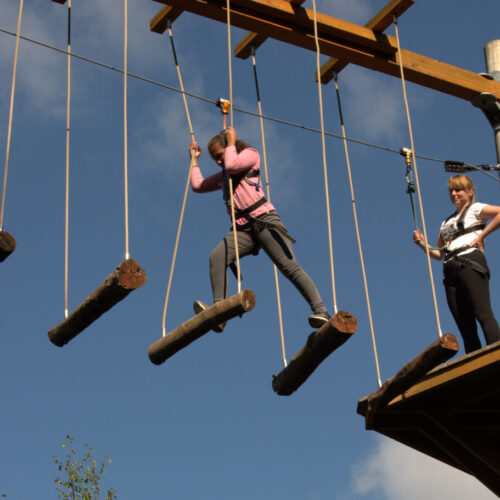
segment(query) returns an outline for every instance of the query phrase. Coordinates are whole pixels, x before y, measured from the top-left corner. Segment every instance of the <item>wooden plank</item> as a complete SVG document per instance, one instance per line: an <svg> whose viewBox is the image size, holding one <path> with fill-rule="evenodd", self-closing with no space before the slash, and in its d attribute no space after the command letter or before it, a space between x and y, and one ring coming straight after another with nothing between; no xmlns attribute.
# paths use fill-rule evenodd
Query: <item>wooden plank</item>
<svg viewBox="0 0 500 500"><path fill-rule="evenodd" d="M150 24L150 31L162 34L167 30L169 20L172 24L182 13L184 10L172 7L166 5L151 19Z"/></svg>
<svg viewBox="0 0 500 500"><path fill-rule="evenodd" d="M264 35L256 33L248 33L241 41L236 44L234 51L235 56L242 59L247 59L251 54L252 47L256 49L261 46L268 37ZM306 0L291 0L290 3L297 6L302 5Z"/></svg>
<svg viewBox="0 0 500 500"><path fill-rule="evenodd" d="M380 11L365 24L366 27L378 32L382 32L392 24L394 16L399 17L410 7L414 4L415 0L390 0ZM322 65L320 71L322 84L327 84L333 79L334 73L338 73L348 65L348 62L334 58L330 58ZM315 78L317 82L317 75L315 72Z"/></svg>
<svg viewBox="0 0 500 500"><path fill-rule="evenodd" d="M113 273L109 275L101 286L97 289L63 321L48 331L49 339L57 346L62 347L92 323L104 313L126 297L130 292L144 284L146 280L146 271L140 268L139 263L132 259L127 259L121 263Z"/></svg>
<svg viewBox="0 0 500 500"><path fill-rule="evenodd" d="M366 417L366 423L367 429L373 429L373 417L380 408L407 390L431 370L449 359L457 353L459 349L459 344L455 336L450 334L445 334L434 342L426 349L418 355L411 361L398 371L396 375L388 380L375 392L365 398L358 403L358 412Z"/></svg>
<svg viewBox="0 0 500 500"><path fill-rule="evenodd" d="M277 375L273 376L272 386L274 391L280 395L289 395L296 391L307 379L325 358L344 343L355 333L357 325L357 319L350 313L344 311L340 311L317 331L310 334L304 347L293 357L288 365Z"/></svg>
<svg viewBox="0 0 500 500"><path fill-rule="evenodd" d="M252 290L246 289L239 293L214 304L185 322L155 342L149 347L148 352L149 357L152 363L159 365L176 353L196 340L219 324L240 315L253 309L257 300Z"/></svg>
<svg viewBox="0 0 500 500"><path fill-rule="evenodd" d="M323 54L350 62L366 68L394 76L400 78L399 59L395 37L376 33L372 30L322 14L318 14L318 21L320 37L320 50ZM315 51L315 44L311 11L300 7L291 7L289 3L282 0L231 0L231 21L234 26L271 37L281 41ZM492 80L488 80L477 74L403 49L401 54L406 80L470 101L477 93L488 92L500 98L500 83ZM212 19L225 23L226 19L225 5L216 0L154 0Z"/></svg>
<svg viewBox="0 0 500 500"><path fill-rule="evenodd" d="M2 262L16 249L17 243L14 237L9 233L4 231L0 231L0 262Z"/></svg>

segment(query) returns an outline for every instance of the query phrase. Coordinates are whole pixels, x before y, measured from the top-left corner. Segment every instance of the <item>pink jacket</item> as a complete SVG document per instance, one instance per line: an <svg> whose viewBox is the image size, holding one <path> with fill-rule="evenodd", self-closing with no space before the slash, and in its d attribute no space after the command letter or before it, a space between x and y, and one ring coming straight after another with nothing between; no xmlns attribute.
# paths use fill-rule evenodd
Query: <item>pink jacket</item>
<svg viewBox="0 0 500 500"><path fill-rule="evenodd" d="M238 154L236 150L235 146L230 146L225 149L224 162L226 171L229 176L245 173L251 170L260 170L260 157L258 152L252 148L246 148ZM253 183L257 182L258 177L253 177L249 179L242 179L236 188L233 196L236 207L241 210L250 206L260 199L265 195L259 178L259 190ZM222 171L208 177L204 178L198 166L193 166L191 174L191 184L193 191L200 193L210 192L222 189ZM268 201L250 213L251 217L256 217L271 210L275 210L275 207ZM240 218L236 220L237 224L241 225L249 222L244 218ZM228 206L228 214L230 210Z"/></svg>

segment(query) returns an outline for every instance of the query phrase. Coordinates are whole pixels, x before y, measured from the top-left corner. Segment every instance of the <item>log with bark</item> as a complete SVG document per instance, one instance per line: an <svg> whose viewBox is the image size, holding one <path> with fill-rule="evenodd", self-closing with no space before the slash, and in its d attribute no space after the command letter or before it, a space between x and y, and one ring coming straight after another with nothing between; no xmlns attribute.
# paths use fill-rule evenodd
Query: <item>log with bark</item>
<svg viewBox="0 0 500 500"><path fill-rule="evenodd" d="M2 262L15 250L17 243L14 237L9 233L4 231L0 231L0 262Z"/></svg>
<svg viewBox="0 0 500 500"><path fill-rule="evenodd" d="M253 309L257 300L252 290L247 289L226 299L218 302L204 310L179 326L155 342L149 347L148 354L152 363L160 365L170 357L218 325Z"/></svg>
<svg viewBox="0 0 500 500"><path fill-rule="evenodd" d="M127 259L121 263L113 273L108 276L102 285L98 288L66 318L48 332L49 338L55 345L61 347L67 343L112 307L127 296L130 292L144 284L146 280L146 271L140 267L139 263L132 259Z"/></svg>
<svg viewBox="0 0 500 500"><path fill-rule="evenodd" d="M317 331L310 334L304 347L293 357L288 365L277 375L273 375L272 387L278 395L290 395L300 387L326 357L348 340L356 330L357 324L357 320L354 315L344 311L340 311Z"/></svg>

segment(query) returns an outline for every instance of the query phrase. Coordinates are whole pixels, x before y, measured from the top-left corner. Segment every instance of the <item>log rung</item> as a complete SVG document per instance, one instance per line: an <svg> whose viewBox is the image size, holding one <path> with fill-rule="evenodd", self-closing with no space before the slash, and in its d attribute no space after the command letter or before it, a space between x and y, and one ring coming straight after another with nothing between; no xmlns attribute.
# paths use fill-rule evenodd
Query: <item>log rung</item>
<svg viewBox="0 0 500 500"><path fill-rule="evenodd" d="M146 271L140 268L139 263L132 259L127 259L119 265L115 271L107 277L103 284L98 288L66 318L48 332L49 339L56 345L61 347L71 340L117 303L125 298L130 292L144 284L146 280Z"/></svg>
<svg viewBox="0 0 500 500"><path fill-rule="evenodd" d="M191 318L155 342L149 347L148 352L149 357L152 363L159 365L176 353L196 340L219 324L250 311L255 307L256 299L253 290L247 289L226 299L218 302Z"/></svg>
<svg viewBox="0 0 500 500"><path fill-rule="evenodd" d="M10 234L4 231L0 231L0 262L2 262L16 249L17 243L14 237Z"/></svg>
<svg viewBox="0 0 500 500"><path fill-rule="evenodd" d="M296 391L308 378L326 357L348 340L356 331L357 321L353 315L344 311L340 311L317 331L310 334L304 347L293 357L288 365L277 375L273 376L272 386L275 392L279 395L289 395Z"/></svg>

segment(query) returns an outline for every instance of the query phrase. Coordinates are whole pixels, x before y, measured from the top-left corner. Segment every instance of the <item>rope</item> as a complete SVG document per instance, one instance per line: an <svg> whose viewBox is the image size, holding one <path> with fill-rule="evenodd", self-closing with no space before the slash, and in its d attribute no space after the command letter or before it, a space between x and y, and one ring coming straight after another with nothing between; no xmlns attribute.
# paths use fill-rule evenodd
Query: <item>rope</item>
<svg viewBox="0 0 500 500"><path fill-rule="evenodd" d="M162 336L166 336L166 318L169 299L173 275L176 259L185 210L191 175L192 168L195 163L195 157L191 156L189 169L186 183L177 232L172 259L164 307L162 321ZM188 123L191 140L194 141L195 139L185 92L184 91L183 83L180 68L178 62L170 21L168 22L168 30L175 64L179 81L180 88L182 89L182 93L186 115Z"/></svg>
<svg viewBox="0 0 500 500"><path fill-rule="evenodd" d="M255 53L255 49L252 45L251 51L252 63L255 84L260 126L264 168L267 199L271 201L270 187L267 164L267 156L262 111L262 107L259 86L257 72ZM279 324L283 364L285 368L287 365L284 334L279 284L277 266L273 263L277 301Z"/></svg>
<svg viewBox="0 0 500 500"><path fill-rule="evenodd" d="M363 279L370 328L376 369L379 388L382 384L377 349L374 330L367 279L360 235L354 191L349 154L347 145L345 128L341 104L340 94L337 77L335 72L334 78L341 128L344 139L344 146L350 189L355 227Z"/></svg>
<svg viewBox="0 0 500 500"><path fill-rule="evenodd" d="M230 126L233 127L233 93L232 70L231 32L230 4L230 0L226 0L227 22L227 37L228 59L228 69L229 91L229 102ZM241 292L241 281L240 262L237 235L237 230L234 207L233 186L232 178L228 176L229 191L230 195L231 213L235 251L237 271L237 287L238 293ZM224 115L224 128L226 128L226 118Z"/></svg>
<svg viewBox="0 0 500 500"><path fill-rule="evenodd" d="M409 132L411 144L411 150L415 151L411 120L407 96L402 60L397 17L393 15L397 45L401 79ZM441 329L435 287L430 258L430 250L427 245L425 249L427 259L429 275L432 292L437 328L439 337L443 336ZM416 186L420 209L420 216L421 216L423 232L425 241L428 241L421 193L419 180L418 169L415 154L412 155Z"/></svg>
<svg viewBox="0 0 500 500"><path fill-rule="evenodd" d="M68 0L67 42L68 51L67 60L67 96L66 137L66 146L65 169L66 174L65 185L65 251L64 274L64 313L66 319L69 313L68 300L68 287L69 275L68 266L69 256L69 173L70 135L70 112L71 90L71 0Z"/></svg>
<svg viewBox="0 0 500 500"><path fill-rule="evenodd" d="M124 0L124 69L123 73L124 81L124 155L124 190L125 212L125 259L130 259L129 246L129 223L128 194L128 147L127 104L127 67L128 35L128 7L127 0Z"/></svg>
<svg viewBox="0 0 500 500"><path fill-rule="evenodd" d="M324 121L321 81L321 78L319 78L321 65L320 64L320 51L318 35L317 22L316 2L313 0L314 29L314 33L316 48L316 57L318 80L318 93L320 114L321 132L322 144L323 166L325 191L328 233L329 245L330 267L332 285L333 303L333 308L334 314L338 313L335 285L332 237L328 183L325 140Z"/></svg>
<svg viewBox="0 0 500 500"><path fill-rule="evenodd" d="M180 89L135 73L128 72L128 77L178 93L183 93L188 96L201 101L213 104L217 104L217 100L212 99L187 91L182 92ZM319 134L322 132L318 129L302 124L267 115L262 115L263 119L284 125ZM347 141L353 143L391 153L400 154L400 149L393 148L349 137L345 137ZM123 70L118 68L73 52L70 55L75 58L100 67L123 74ZM23 36L19 36L21 40L28 42L65 55L69 55L67 51L39 41ZM500 179L482 169L482 165L478 166L464 162L464 165L480 172L496 181L500 183ZM438 163L445 163L446 160L422 154L415 154L417 158ZM233 106L233 110L249 116L259 117L258 113ZM343 139L341 135L326 131L325 136L331 137L337 139ZM15 37L18 35L0 27L0 32ZM490 167L498 168L498 165L486 165Z"/></svg>
<svg viewBox="0 0 500 500"><path fill-rule="evenodd" d="M0 212L0 231L4 230L3 229L4 211L5 205L6 191L9 159L12 128L13 110L16 81L17 66L19 47L20 32L23 7L23 0L20 0L17 29L14 60L11 91L9 115L6 149L4 173L1 205Z"/></svg>

